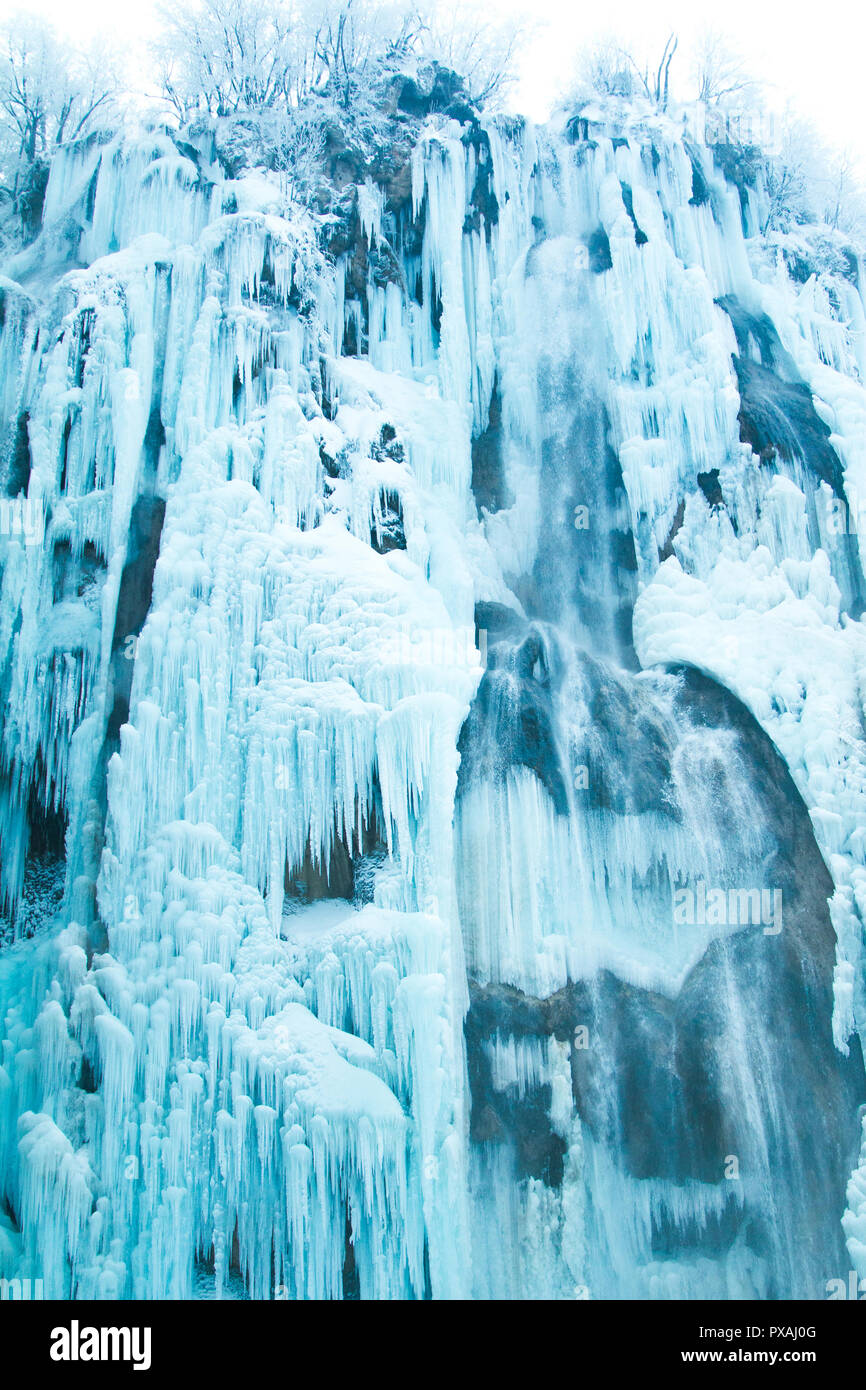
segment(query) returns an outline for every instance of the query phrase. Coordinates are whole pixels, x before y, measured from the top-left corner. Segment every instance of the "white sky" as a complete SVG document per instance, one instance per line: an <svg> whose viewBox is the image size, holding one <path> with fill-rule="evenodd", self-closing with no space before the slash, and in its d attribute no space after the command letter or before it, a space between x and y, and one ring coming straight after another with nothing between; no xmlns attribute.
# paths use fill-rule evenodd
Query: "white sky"
<svg viewBox="0 0 866 1390"><path fill-rule="evenodd" d="M866 170L866 10L849 0L808 0L729 0L605 0L600 16L588 15L579 0L498 0L497 11L530 13L537 30L523 47L520 60L521 80L513 104L528 115L542 120L572 76L575 52L594 37L612 33L651 53L659 51L671 29L679 34L681 51L705 28L724 33L755 77L768 85L770 103L781 110L789 102L797 113L813 122L830 145L851 151ZM11 0L0 0L0 18L25 8L49 17L59 32L86 38L101 31L133 46L143 44L155 26L155 0ZM680 51L671 70L682 88L689 71L688 52ZM489 12L489 0L467 0L467 6Z"/></svg>

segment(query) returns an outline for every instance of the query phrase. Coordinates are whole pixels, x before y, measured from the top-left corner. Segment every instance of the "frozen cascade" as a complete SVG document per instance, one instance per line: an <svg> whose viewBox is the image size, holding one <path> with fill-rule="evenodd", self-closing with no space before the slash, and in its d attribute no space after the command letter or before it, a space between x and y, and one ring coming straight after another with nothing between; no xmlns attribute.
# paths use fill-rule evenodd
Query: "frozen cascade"
<svg viewBox="0 0 866 1390"><path fill-rule="evenodd" d="M863 640L866 357L862 259L801 233L796 253L814 258L807 281L789 274L785 237L760 235L763 188L729 183L714 150L648 108L600 107L536 130L522 121L399 114L383 105L376 151L348 128L357 177L346 185L325 158L315 212L293 203L256 133L225 121L89 137L53 160L38 239L7 263L0 284L0 655L0 1018L0 1276L42 1277L49 1298L825 1297L826 1281L864 1266L861 1037L866 1027Z"/></svg>

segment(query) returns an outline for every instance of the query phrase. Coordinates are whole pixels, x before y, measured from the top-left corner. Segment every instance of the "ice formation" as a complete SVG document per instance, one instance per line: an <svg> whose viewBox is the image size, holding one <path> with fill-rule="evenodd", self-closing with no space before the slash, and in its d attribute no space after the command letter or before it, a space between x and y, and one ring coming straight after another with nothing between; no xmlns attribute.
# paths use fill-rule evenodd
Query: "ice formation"
<svg viewBox="0 0 866 1390"><path fill-rule="evenodd" d="M794 276L786 237L761 237L763 186L729 181L717 150L646 108L623 131L608 108L536 129L527 122L398 109L376 156L322 160L332 199L311 212L292 202L247 125L226 160L231 121L89 137L54 158L38 238L7 265L0 285L2 426L0 894L5 936L0 956L0 1275L43 1279L46 1298L825 1297L825 1281L866 1269L866 1159L859 1159L866 897L863 557L857 498L866 495L866 266L841 242L799 239L811 271ZM682 887L732 903L756 889L782 893L782 927L717 911L678 925L671 898Z"/></svg>

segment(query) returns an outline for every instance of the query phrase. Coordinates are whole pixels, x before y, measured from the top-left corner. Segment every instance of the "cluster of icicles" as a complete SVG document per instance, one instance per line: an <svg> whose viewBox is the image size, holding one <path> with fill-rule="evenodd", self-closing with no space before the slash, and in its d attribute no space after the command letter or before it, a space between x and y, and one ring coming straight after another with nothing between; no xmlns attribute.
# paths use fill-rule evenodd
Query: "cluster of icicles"
<svg viewBox="0 0 866 1390"><path fill-rule="evenodd" d="M668 129L623 143L601 134L579 161L563 132L486 126L485 142L464 142L456 123L436 117L419 133L412 164L413 216L423 221L422 252L406 249L381 191L368 182L357 199L366 244L389 238L403 276L347 300L345 267L321 253L313 216L290 208L263 174L226 180L205 151L198 167L162 132L74 146L52 164L41 237L5 280L0 376L8 438L25 429L30 462L27 503L42 510L45 542L32 546L23 530L5 541L0 611L4 711L0 805L3 910L12 918L25 886L34 803L67 827L62 918L1 951L0 1275L42 1277L46 1297L187 1297L246 1291L254 1298L462 1297L515 1288L564 1296L585 1285L580 1186L594 1163L603 1190L620 1190L572 1114L562 1050L491 1043L501 1086L551 1081L556 1123L571 1145L563 1195L526 1183L501 1255L472 1195L463 1029L468 971L549 992L586 956L572 934L591 930L592 891L578 921L556 919L538 860L574 858L537 782L517 779L508 816L527 863L507 894L482 846L463 892L483 904L484 938L463 943L453 865L457 741L482 671L472 615L478 600L520 608L508 583L545 543L533 361L543 324L532 322L525 288L540 225L569 264L599 224L610 241L612 269L598 279L613 435L620 451L643 588L634 630L641 659L702 664L751 703L788 758L833 857L840 1046L863 1015L858 905L866 892L865 845L853 826L863 764L839 775L830 731L852 727L859 637L845 621L825 554L807 543L804 498L782 484L768 495L739 438L730 327L714 301L733 292L764 304L803 371L833 408L852 475L866 466L854 427L866 417L860 384L851 286L841 311L749 263L745 236L758 226L760 191L741 200L698 149L714 202L694 203L692 159ZM150 603L140 631L118 632L125 578L136 564L136 507L165 501ZM471 439L484 431L496 382L510 506L479 515L472 493ZM304 871L328 879L332 858L377 835L364 900L299 901L291 885ZM739 536L694 491L694 472L738 467ZM818 634L834 679L812 687L786 646L787 619ZM467 216L482 161L499 209L494 225ZM385 498L399 498L405 546L376 547ZM866 1258L863 1178L852 1180L851 1257ZM653 843L620 842L622 884L645 874ZM650 1228L650 1210L716 1199L646 1191L637 1226ZM690 491L676 558L658 564L682 492ZM362 352L343 355L347 322L363 329ZM752 635L771 608L781 624L770 640ZM655 1292L681 1293L675 1270L655 1280ZM501 854L517 854L500 822ZM516 896L519 922L502 935Z"/></svg>

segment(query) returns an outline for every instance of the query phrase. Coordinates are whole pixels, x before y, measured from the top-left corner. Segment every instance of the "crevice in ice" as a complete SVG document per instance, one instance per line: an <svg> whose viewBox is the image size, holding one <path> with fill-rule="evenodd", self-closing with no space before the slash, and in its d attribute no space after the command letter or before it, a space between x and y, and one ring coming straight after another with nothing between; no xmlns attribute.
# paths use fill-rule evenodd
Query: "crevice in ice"
<svg viewBox="0 0 866 1390"><path fill-rule="evenodd" d="M701 157L699 151L692 145L686 143L685 147L690 161L692 174L691 193L689 200L690 206L701 207L710 202L710 189L701 164Z"/></svg>
<svg viewBox="0 0 866 1390"><path fill-rule="evenodd" d="M476 122L462 137L464 145L475 151L475 177L463 226L464 234L483 231L489 244L500 215L499 203L494 188L492 155L489 132Z"/></svg>
<svg viewBox="0 0 866 1390"><path fill-rule="evenodd" d="M506 481L503 448L502 400L499 382L495 379L487 413L487 425L481 433L474 436L472 442L472 477L471 484L479 515L485 510L492 513L513 505L514 500Z"/></svg>
<svg viewBox="0 0 866 1390"><path fill-rule="evenodd" d="M336 831L324 855L307 844L302 863L297 868L286 864L284 880L285 910L291 912L297 907L327 899L343 900L360 904L373 901L376 873L390 859L378 778L374 778L364 820L358 813L349 836L344 829Z"/></svg>
<svg viewBox="0 0 866 1390"><path fill-rule="evenodd" d="M724 506L724 498L719 479L719 469L712 469L705 472L698 472L697 477L697 482L706 499L708 504L711 508Z"/></svg>
<svg viewBox="0 0 866 1390"><path fill-rule="evenodd" d="M674 542L682 528L685 517L686 503L684 498L680 498L664 543L659 549L658 554L660 564L675 555Z"/></svg>
<svg viewBox="0 0 866 1390"><path fill-rule="evenodd" d="M711 148L713 162L722 172L727 182L736 188L738 196L742 230L744 237L750 235L748 220L749 208L749 194L757 189L762 167L761 151L755 146L743 145L722 140L712 141Z"/></svg>
<svg viewBox="0 0 866 1390"><path fill-rule="evenodd" d="M29 438L29 414L26 410L19 413L10 444L5 484L6 496L15 497L27 492L32 469L32 459Z"/></svg>
<svg viewBox="0 0 866 1390"><path fill-rule="evenodd" d="M407 546L402 504L399 493L389 489L381 489L375 494L373 512L373 527L370 539L371 546L380 554L386 554L394 550L406 550Z"/></svg>
<svg viewBox="0 0 866 1390"><path fill-rule="evenodd" d="M52 598L55 605L67 600L83 598L97 584L105 569L105 562L96 545L86 540L79 555L74 555L71 541L61 537L54 544L52 554Z"/></svg>
<svg viewBox="0 0 866 1390"><path fill-rule="evenodd" d="M160 541L165 514L165 500L155 496L139 496L132 509L127 550L127 558L122 573L116 611L112 648L116 652L129 637L138 637L150 608L153 586L154 571L159 553Z"/></svg>
<svg viewBox="0 0 866 1390"><path fill-rule="evenodd" d="M647 245L648 240L647 235L639 225L636 218L633 205L633 192L630 185L621 180L620 184L623 202L626 212L633 227L635 244L639 246Z"/></svg>
<svg viewBox="0 0 866 1390"><path fill-rule="evenodd" d="M44 772L37 768L27 794L23 812L19 807L8 776L4 778L5 785L0 792L0 802L6 821L2 827L4 867L3 896L0 906L0 938L6 941L28 938L46 929L56 920L63 903L68 822L64 807L57 799L55 789L45 783Z"/></svg>
<svg viewBox="0 0 866 1390"><path fill-rule="evenodd" d="M98 1089L98 1079L91 1060L86 1054L82 1052L81 1067L77 1082L78 1087L84 1094L95 1094Z"/></svg>
<svg viewBox="0 0 866 1390"><path fill-rule="evenodd" d="M360 1281L355 1258L354 1240L350 1214L347 1209L345 1220L345 1250L342 1274L342 1296L345 1301L357 1301L361 1298Z"/></svg>
<svg viewBox="0 0 866 1390"><path fill-rule="evenodd" d="M609 238L604 226L599 226L586 236L585 243L588 255L589 267L593 273L598 275L612 269L613 264Z"/></svg>

